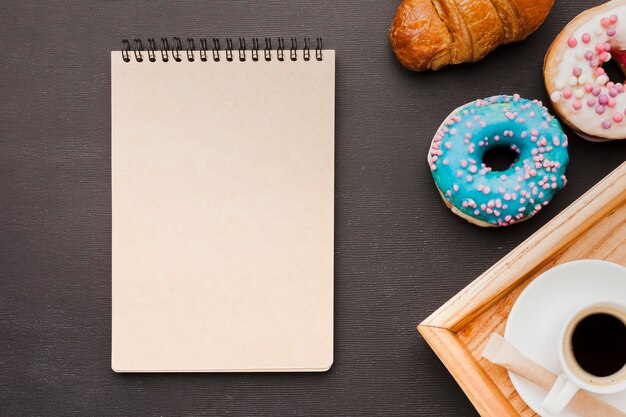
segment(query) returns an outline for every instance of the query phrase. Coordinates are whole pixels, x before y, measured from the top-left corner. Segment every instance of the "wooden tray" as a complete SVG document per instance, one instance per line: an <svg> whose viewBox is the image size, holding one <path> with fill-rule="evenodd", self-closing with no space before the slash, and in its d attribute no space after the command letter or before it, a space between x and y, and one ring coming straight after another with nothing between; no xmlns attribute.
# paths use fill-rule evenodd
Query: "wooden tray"
<svg viewBox="0 0 626 417"><path fill-rule="evenodd" d="M515 391L505 370L483 359L480 354L489 335L494 331L503 334L509 311L523 288L541 273L561 263L579 259L603 259L626 265L626 161L581 197L446 303L418 326L419 331L453 376L481 415L497 417L510 416L536 416Z"/></svg>

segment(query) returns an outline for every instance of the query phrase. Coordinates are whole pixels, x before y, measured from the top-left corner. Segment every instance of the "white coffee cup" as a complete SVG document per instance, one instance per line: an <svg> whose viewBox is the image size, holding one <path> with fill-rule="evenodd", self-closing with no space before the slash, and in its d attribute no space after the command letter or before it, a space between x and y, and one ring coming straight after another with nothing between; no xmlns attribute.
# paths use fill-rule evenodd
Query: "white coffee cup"
<svg viewBox="0 0 626 417"><path fill-rule="evenodd" d="M577 361L572 344L573 332L584 319L592 315L602 313L610 315L620 320L626 325L626 306L614 302L596 303L581 306L570 314L561 327L559 336L558 355L561 373L543 401L543 409L551 414L558 414L563 410L580 389L598 394L611 394L626 390L626 364L622 368L607 376L596 376L586 371Z"/></svg>

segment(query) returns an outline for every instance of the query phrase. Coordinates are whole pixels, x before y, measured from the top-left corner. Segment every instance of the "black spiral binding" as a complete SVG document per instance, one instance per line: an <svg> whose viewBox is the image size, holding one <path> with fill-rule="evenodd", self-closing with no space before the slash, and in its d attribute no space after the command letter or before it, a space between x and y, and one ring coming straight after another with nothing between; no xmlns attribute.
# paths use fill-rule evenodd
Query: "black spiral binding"
<svg viewBox="0 0 626 417"><path fill-rule="evenodd" d="M212 46L211 50L206 38L199 38L199 49L196 48L196 42L194 38L187 37L186 49L184 48L180 37L173 37L171 42L165 37L161 37L159 49L154 38L147 38L147 56L149 62L156 62L158 58L156 51L160 51L161 62L170 62L170 57L177 62L181 62L185 56L188 62L196 61L196 52L198 52L201 62L208 62L210 54L214 62L219 62L222 57L222 47L218 38L212 38ZM133 56L138 63L144 62L144 45L141 39L133 39L132 46L128 39L122 39L122 58L124 62L131 62ZM260 47L259 38L252 38L251 49L247 49L248 45L245 38L239 36L238 41L237 55L239 61L245 62L249 56L255 62L260 60ZM279 61L285 61L285 40L281 37L277 38L277 49L272 49L272 38L264 38L263 58L267 61L271 61L274 57ZM289 59L296 62L299 58L298 38L290 37ZM226 47L223 52L227 62L232 62L235 48L232 38L226 38ZM302 59L308 62L311 58L311 45L310 38L305 37L302 49ZM316 37L315 58L318 62L323 60L323 47L322 38Z"/></svg>

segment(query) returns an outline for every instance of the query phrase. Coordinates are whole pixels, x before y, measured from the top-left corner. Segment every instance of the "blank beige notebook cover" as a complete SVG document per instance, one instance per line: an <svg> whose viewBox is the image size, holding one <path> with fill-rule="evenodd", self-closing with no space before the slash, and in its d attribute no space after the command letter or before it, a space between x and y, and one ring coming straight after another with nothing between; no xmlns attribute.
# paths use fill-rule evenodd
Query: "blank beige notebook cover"
<svg viewBox="0 0 626 417"><path fill-rule="evenodd" d="M112 368L118 372L313 371L326 371L333 361L333 214L334 186L334 50L323 50L323 60L304 60L300 49L296 61L276 59L276 50L268 63L261 50L255 63L247 51L247 60L241 63L236 50L233 61L209 59L204 63L196 50L193 63L182 50L178 61L163 62L158 50L156 62L134 60L125 63L119 50L112 53Z"/></svg>

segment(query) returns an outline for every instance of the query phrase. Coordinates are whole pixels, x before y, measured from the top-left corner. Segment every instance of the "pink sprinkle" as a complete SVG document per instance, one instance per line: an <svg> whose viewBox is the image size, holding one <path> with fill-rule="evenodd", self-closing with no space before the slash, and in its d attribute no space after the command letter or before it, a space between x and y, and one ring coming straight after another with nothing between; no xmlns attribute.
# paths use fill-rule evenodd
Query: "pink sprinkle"
<svg viewBox="0 0 626 417"><path fill-rule="evenodd" d="M453 128L450 130L450 134L452 135L455 135L456 134L456 130L457 129Z"/></svg>
<svg viewBox="0 0 626 417"><path fill-rule="evenodd" d="M596 106L595 110L597 114L603 114L605 110L605 107L603 105L600 105Z"/></svg>
<svg viewBox="0 0 626 417"><path fill-rule="evenodd" d="M616 105L616 100L612 98L610 98L608 102L608 106L611 108L614 108Z"/></svg>
<svg viewBox="0 0 626 417"><path fill-rule="evenodd" d="M480 185L477 187L475 188L479 191L482 191L484 187L481 185Z"/></svg>
<svg viewBox="0 0 626 417"><path fill-rule="evenodd" d="M572 97L572 92L571 88L567 87L563 92L563 97L566 99L568 99Z"/></svg>
<svg viewBox="0 0 626 417"><path fill-rule="evenodd" d="M567 43L570 48L574 48L577 44L577 42L575 38L574 37L570 37L567 41Z"/></svg>
<svg viewBox="0 0 626 417"><path fill-rule="evenodd" d="M619 112L615 112L612 117L614 122L619 123L624 119L624 115L623 114Z"/></svg>
<svg viewBox="0 0 626 417"><path fill-rule="evenodd" d="M491 190L489 186L485 186L483 190L484 194L489 194Z"/></svg>
<svg viewBox="0 0 626 417"><path fill-rule="evenodd" d="M599 63L598 59L594 58L590 60L589 65L592 67L596 67L600 64Z"/></svg>
<svg viewBox="0 0 626 417"><path fill-rule="evenodd" d="M616 97L618 93L617 89L613 87L609 89L609 96L612 97Z"/></svg>
<svg viewBox="0 0 626 417"><path fill-rule="evenodd" d="M575 100L572 104L572 107L576 110L580 110L582 106L581 102L579 100Z"/></svg>
<svg viewBox="0 0 626 417"><path fill-rule="evenodd" d="M609 99L607 95L605 94L600 94L600 95L598 98L598 103L602 105L606 105L608 103Z"/></svg>
<svg viewBox="0 0 626 417"><path fill-rule="evenodd" d="M607 32L607 35L611 37L615 35L616 33L616 32L615 28L608 28L606 34Z"/></svg>
<svg viewBox="0 0 626 417"><path fill-rule="evenodd" d="M443 165L448 165L449 163L448 159L445 159L442 161Z"/></svg>
<svg viewBox="0 0 626 417"><path fill-rule="evenodd" d="M531 135L534 136L538 136L539 134L539 133L536 129L532 129L531 131Z"/></svg>
<svg viewBox="0 0 626 417"><path fill-rule="evenodd" d="M464 168L467 167L467 162L466 160L462 160L461 162L461 166Z"/></svg>
<svg viewBox="0 0 626 417"><path fill-rule="evenodd" d="M605 42L603 46L604 47L604 51L608 52L611 50L611 46L610 43L606 42Z"/></svg>
<svg viewBox="0 0 626 417"><path fill-rule="evenodd" d="M466 177L467 182L471 182L473 181L473 177L469 175Z"/></svg>
<svg viewBox="0 0 626 417"><path fill-rule="evenodd" d="M588 98L586 102L586 103L588 107L593 107L595 104L595 99L591 98Z"/></svg>
<svg viewBox="0 0 626 417"><path fill-rule="evenodd" d="M584 33L581 38L583 43L587 44L589 43L591 38L589 33Z"/></svg>
<svg viewBox="0 0 626 417"><path fill-rule="evenodd" d="M602 121L601 126L605 129L609 129L611 126L611 121L609 120L604 120L606 121Z"/></svg>
<svg viewBox="0 0 626 417"><path fill-rule="evenodd" d="M592 93L594 96L598 96L601 92L601 91L600 87L597 86L593 87L592 92Z"/></svg>
<svg viewBox="0 0 626 417"><path fill-rule="evenodd" d="M586 84L585 82L584 88L585 92L590 93L593 89L593 85L591 83L587 82Z"/></svg>
<svg viewBox="0 0 626 417"><path fill-rule="evenodd" d="M596 51L599 52L603 51L604 49L604 45L601 43L596 43L595 46Z"/></svg>
<svg viewBox="0 0 626 417"><path fill-rule="evenodd" d="M586 51L584 55L585 59L589 61L590 60L591 60L593 56L593 52L591 51ZM584 39L584 34L583 36L583 41ZM586 43L588 43L587 41Z"/></svg>
<svg viewBox="0 0 626 417"><path fill-rule="evenodd" d="M582 72L582 69L579 67L575 67L573 70L573 75L576 76L580 76Z"/></svg>
<svg viewBox="0 0 626 417"><path fill-rule="evenodd" d="M468 121L467 123L466 121L466 126L467 128L471 128L472 127L472 123Z"/></svg>
<svg viewBox="0 0 626 417"><path fill-rule="evenodd" d="M451 149L452 147L452 143L448 141L449 142L446 142L444 146L448 149Z"/></svg>
<svg viewBox="0 0 626 417"><path fill-rule="evenodd" d="M456 193L457 192L459 191L459 186L457 184L453 184L453 189Z"/></svg>
<svg viewBox="0 0 626 417"><path fill-rule="evenodd" d="M601 25L605 27L611 26L610 25L611 23L610 18L604 17L601 20Z"/></svg>

